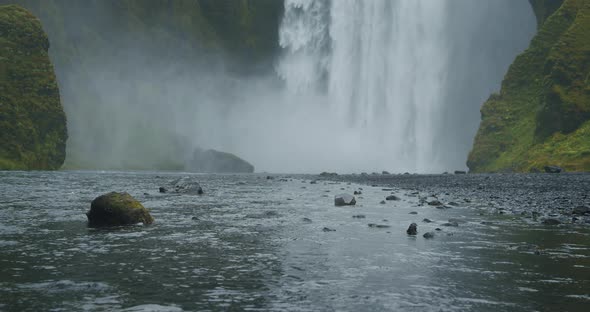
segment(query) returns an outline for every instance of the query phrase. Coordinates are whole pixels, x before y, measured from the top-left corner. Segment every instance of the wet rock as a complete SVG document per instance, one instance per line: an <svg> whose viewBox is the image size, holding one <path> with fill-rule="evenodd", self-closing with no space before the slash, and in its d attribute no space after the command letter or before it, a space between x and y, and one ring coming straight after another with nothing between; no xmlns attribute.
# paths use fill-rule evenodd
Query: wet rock
<svg viewBox="0 0 590 312"><path fill-rule="evenodd" d="M435 231L442 231L442 229L440 228L435 228Z"/></svg>
<svg viewBox="0 0 590 312"><path fill-rule="evenodd" d="M561 224L561 221L560 221L556 219L549 218L544 220L543 219L542 224L547 225L557 225Z"/></svg>
<svg viewBox="0 0 590 312"><path fill-rule="evenodd" d="M494 225L494 223L489 221L483 221L481 222L480 223L480 224L485 225Z"/></svg>
<svg viewBox="0 0 590 312"><path fill-rule="evenodd" d="M361 219L363 219L367 217L364 215L353 215L352 218Z"/></svg>
<svg viewBox="0 0 590 312"><path fill-rule="evenodd" d="M394 189L392 188L382 188L382 191L394 191Z"/></svg>
<svg viewBox="0 0 590 312"><path fill-rule="evenodd" d="M390 172L386 171L382 171L382 175L390 175Z"/></svg>
<svg viewBox="0 0 590 312"><path fill-rule="evenodd" d="M196 221L201 220L197 217L192 217L191 220Z"/></svg>
<svg viewBox="0 0 590 312"><path fill-rule="evenodd" d="M335 206L351 206L356 204L356 200L355 197L349 194L338 194L340 195L336 195L334 199Z"/></svg>
<svg viewBox="0 0 590 312"><path fill-rule="evenodd" d="M433 221L427 218L426 218L422 220L424 221L422 222L429 223L433 222Z"/></svg>
<svg viewBox="0 0 590 312"><path fill-rule="evenodd" d="M332 173L328 172L324 172L320 173L320 176L323 177L335 177L339 175L337 173L333 173L332 171Z"/></svg>
<svg viewBox="0 0 590 312"><path fill-rule="evenodd" d="M164 187L159 187L159 192L162 193L166 193L169 191Z"/></svg>
<svg viewBox="0 0 590 312"><path fill-rule="evenodd" d="M550 173L555 174L563 172L563 169L561 167L557 166L545 166L544 169L546 173Z"/></svg>
<svg viewBox="0 0 590 312"><path fill-rule="evenodd" d="M203 190L200 184L191 177L183 177L175 180L169 183L169 186L164 187L160 187L160 193L164 188L165 192L172 192L180 194L197 195L203 195Z"/></svg>
<svg viewBox="0 0 590 312"><path fill-rule="evenodd" d="M313 180L315 181L311 181L310 184L317 184L317 181Z"/></svg>
<svg viewBox="0 0 590 312"><path fill-rule="evenodd" d="M354 191L354 193L352 194L356 195L360 195L363 193L360 191Z"/></svg>
<svg viewBox="0 0 590 312"><path fill-rule="evenodd" d="M329 228L327 227L325 227L321 230L324 232L334 232L337 230Z"/></svg>
<svg viewBox="0 0 590 312"><path fill-rule="evenodd" d="M386 197L386 200L391 201L398 201L402 199L394 195L390 195Z"/></svg>
<svg viewBox="0 0 590 312"><path fill-rule="evenodd" d="M139 223L152 224L154 220L146 208L137 200L127 193L122 193L113 192L99 196L92 201L90 210L86 213L88 220L88 226L93 227L113 226L130 225Z"/></svg>
<svg viewBox="0 0 590 312"><path fill-rule="evenodd" d="M368 227L373 228L390 228L390 226L389 225L375 224L372 223L368 224Z"/></svg>
<svg viewBox="0 0 590 312"><path fill-rule="evenodd" d="M590 214L590 206L579 206L575 208L574 208L572 212L572 214L579 215L583 215Z"/></svg>
<svg viewBox="0 0 590 312"><path fill-rule="evenodd" d="M455 170L454 173L456 175L462 175L466 174L466 171L459 170Z"/></svg>
<svg viewBox="0 0 590 312"><path fill-rule="evenodd" d="M266 179L269 180L274 180L274 177L270 176L266 176Z"/></svg>
<svg viewBox="0 0 590 312"><path fill-rule="evenodd" d="M419 213L415 211L410 212L409 214L413 215L417 215Z"/></svg>
<svg viewBox="0 0 590 312"><path fill-rule="evenodd" d="M302 221L308 223L312 223L312 220L308 218L304 217L303 219L302 217Z"/></svg>
<svg viewBox="0 0 590 312"><path fill-rule="evenodd" d="M409 227L406 232L407 232L408 235L417 235L417 224L415 223L411 223Z"/></svg>
<svg viewBox="0 0 590 312"><path fill-rule="evenodd" d="M434 238L435 235L434 232L428 232L426 233L422 236L426 239L430 239Z"/></svg>
<svg viewBox="0 0 590 312"><path fill-rule="evenodd" d="M428 205L433 206L444 206L444 204L438 200L431 200L433 201L429 201L428 204Z"/></svg>
<svg viewBox="0 0 590 312"><path fill-rule="evenodd" d="M387 203L385 202L387 201L383 200L379 203L383 205Z"/></svg>
<svg viewBox="0 0 590 312"><path fill-rule="evenodd" d="M441 226L452 227L457 227L459 226L458 222L452 221L454 222L449 222L442 224L441 225Z"/></svg>

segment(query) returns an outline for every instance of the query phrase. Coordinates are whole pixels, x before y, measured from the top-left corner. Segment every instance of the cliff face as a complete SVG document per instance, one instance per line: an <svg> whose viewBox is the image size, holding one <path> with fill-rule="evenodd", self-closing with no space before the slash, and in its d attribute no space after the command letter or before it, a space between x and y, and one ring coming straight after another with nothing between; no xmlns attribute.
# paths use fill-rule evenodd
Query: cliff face
<svg viewBox="0 0 590 312"><path fill-rule="evenodd" d="M526 51L517 57L505 77L500 93L491 95L481 109L482 121L467 163L472 172L528 171L534 167L539 168L545 165L555 164L571 171L590 171L590 1L580 0L565 0L557 10L551 14L545 10L550 2L555 6L555 1L531 1L540 22L539 31Z"/></svg>
<svg viewBox="0 0 590 312"><path fill-rule="evenodd" d="M66 119L62 105L53 67L48 55L49 41L38 19L26 10L16 5L0 6L0 170L12 169L33 170L58 169L64 163L67 134L66 127Z"/></svg>

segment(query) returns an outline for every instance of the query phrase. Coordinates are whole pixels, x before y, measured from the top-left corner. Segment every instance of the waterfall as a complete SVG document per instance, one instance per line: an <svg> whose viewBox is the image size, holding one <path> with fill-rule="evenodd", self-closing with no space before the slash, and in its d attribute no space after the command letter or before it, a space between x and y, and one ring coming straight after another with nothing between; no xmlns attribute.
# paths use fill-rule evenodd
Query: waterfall
<svg viewBox="0 0 590 312"><path fill-rule="evenodd" d="M462 168L479 120L478 109L485 98L498 87L505 71L517 53L525 48L534 32L534 18L526 0L473 1L464 0L285 0L285 13L279 34L284 54L277 67L277 73L284 80L286 88L293 95L312 94L321 95L324 99L319 105L326 106L324 119L332 121L325 126L340 125L339 129L326 130L348 135L350 148L358 149L367 164L377 167L423 172L438 172L445 169Z"/></svg>

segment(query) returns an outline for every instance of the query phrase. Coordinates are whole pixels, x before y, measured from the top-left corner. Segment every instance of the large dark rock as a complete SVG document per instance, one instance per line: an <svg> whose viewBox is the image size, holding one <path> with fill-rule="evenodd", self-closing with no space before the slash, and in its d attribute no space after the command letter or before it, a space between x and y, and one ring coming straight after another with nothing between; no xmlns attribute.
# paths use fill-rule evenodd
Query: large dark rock
<svg viewBox="0 0 590 312"><path fill-rule="evenodd" d="M351 206L356 204L356 200L355 197L349 194L338 194L340 195L336 195L334 199L335 206Z"/></svg>
<svg viewBox="0 0 590 312"><path fill-rule="evenodd" d="M158 189L162 193L173 193L193 195L201 195L204 193L202 188L199 182L195 181L192 177L187 176L185 177L179 178L170 182L168 186L163 186Z"/></svg>
<svg viewBox="0 0 590 312"><path fill-rule="evenodd" d="M122 193L112 192L100 196L92 201L90 211L87 212L88 224L91 227L116 226L137 224L138 223L151 224L154 220L146 208L137 200L127 193Z"/></svg>
<svg viewBox="0 0 590 312"><path fill-rule="evenodd" d="M253 165L237 156L230 153L222 152L210 149L211 150L205 150L198 148L194 152L191 161L187 164L186 169L193 172L210 173L252 173L255 169Z"/></svg>

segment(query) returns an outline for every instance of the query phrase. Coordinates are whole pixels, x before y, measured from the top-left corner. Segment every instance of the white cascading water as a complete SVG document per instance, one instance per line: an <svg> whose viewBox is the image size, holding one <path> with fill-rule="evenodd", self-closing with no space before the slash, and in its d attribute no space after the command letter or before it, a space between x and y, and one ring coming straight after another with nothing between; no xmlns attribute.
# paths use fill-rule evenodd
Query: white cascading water
<svg viewBox="0 0 590 312"><path fill-rule="evenodd" d="M363 151L366 155L366 167L380 167L399 171L436 172L451 168L440 156L440 130L445 128L444 109L453 109L446 104L449 77L458 73L463 68L451 68L452 43L463 41L461 32L469 35L471 30L454 21L453 0L285 0L285 16L280 29L280 44L286 53L276 68L279 76L283 78L289 91L293 94L316 93L325 97L324 105L329 105L325 118L333 121L327 125L340 124L343 128L326 130L347 133L351 148ZM491 5L477 1L461 1L465 24L478 23L478 18L489 13ZM518 7L527 9L523 1L513 7L505 1L493 8L506 7L505 11ZM480 84L487 83L486 91L497 87L500 79L491 84L484 78ZM507 58L504 64L490 65L506 67L509 63ZM483 102L483 98L472 105L477 106ZM461 159L452 165L465 161ZM461 64L467 68L471 64Z"/></svg>

